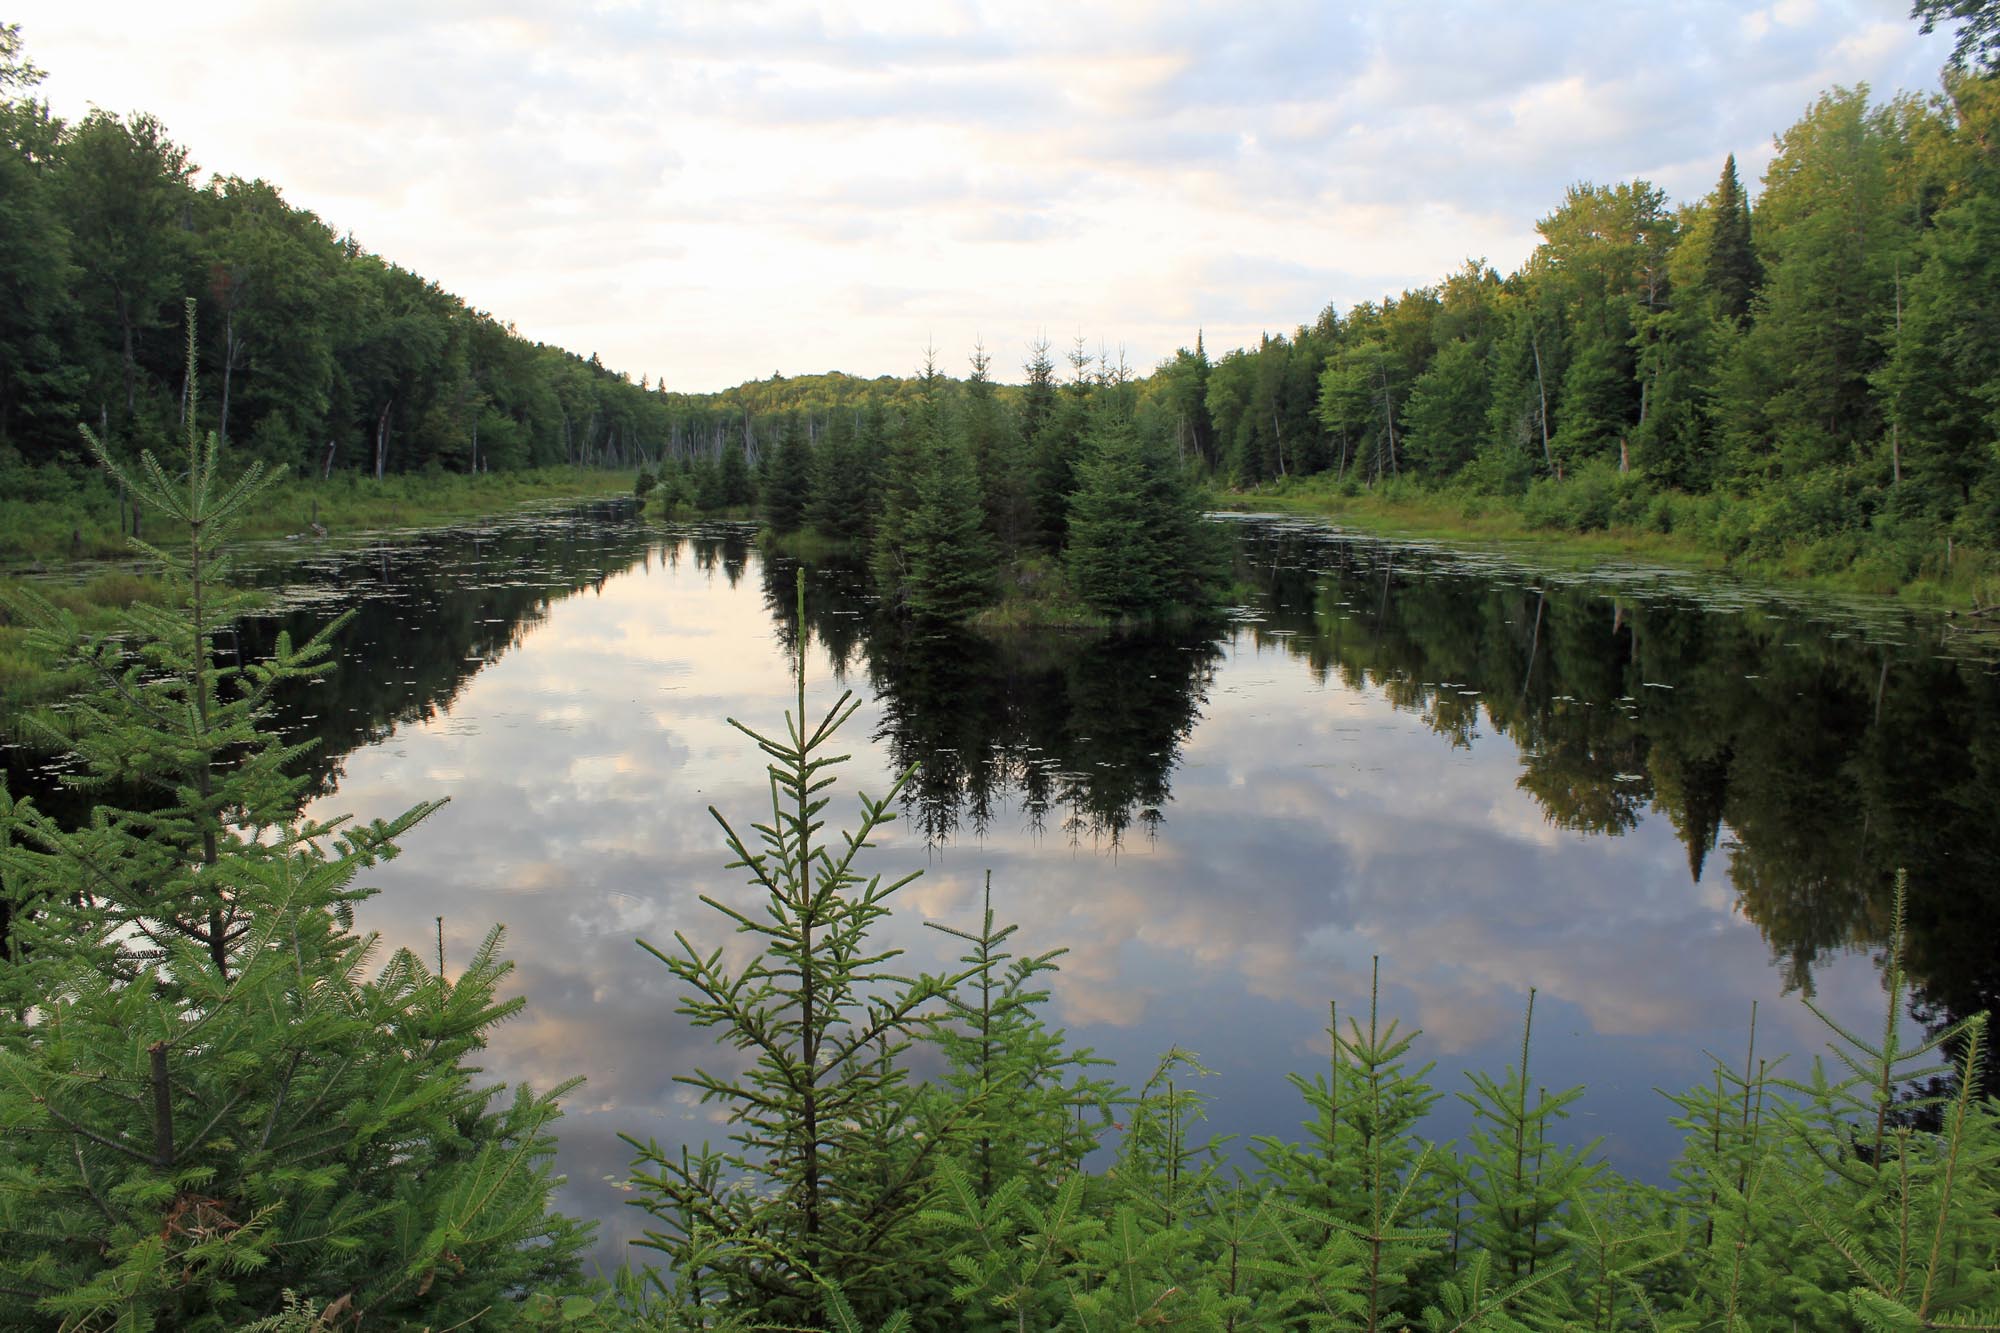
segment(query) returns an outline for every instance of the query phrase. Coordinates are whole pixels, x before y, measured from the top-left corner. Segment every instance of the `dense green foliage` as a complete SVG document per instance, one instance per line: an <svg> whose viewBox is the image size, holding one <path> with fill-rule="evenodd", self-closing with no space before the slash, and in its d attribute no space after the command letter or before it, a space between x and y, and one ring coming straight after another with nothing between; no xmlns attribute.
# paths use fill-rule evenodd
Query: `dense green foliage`
<svg viewBox="0 0 2000 1333"><path fill-rule="evenodd" d="M635 1183L669 1227L658 1242L677 1257L687 1325L731 1329L820 1318L826 1327L1552 1330L1991 1327L2000 1284L2000 1106L1979 1096L1985 1016L1965 1019L1912 1044L1903 1035L1901 889L1887 955L1886 1025L1877 1040L1829 1024L1832 1057L1789 1080L1757 1055L1754 1010L1746 1063L1671 1101L1686 1144L1669 1186L1618 1179L1589 1146L1565 1144L1560 1126L1584 1091L1543 1089L1531 1075L1533 994L1517 1065L1468 1080L1473 1127L1464 1145L1428 1143L1421 1133L1439 1092L1409 1059L1416 1039L1369 1003L1366 1022L1330 1020L1328 1069L1293 1081L1306 1105L1303 1138L1259 1140L1253 1170L1226 1170L1218 1146L1198 1139L1200 1064L1175 1050L1137 1093L1104 1085L1035 1015L1052 955L1011 958L989 901L955 977L904 979L883 970L896 955L868 942L892 886L857 882L851 859L883 821L883 803L864 799L857 831L831 841L817 827L832 781L823 751L848 713L844 699L809 727L801 655L799 700L782 739L764 740L775 803L760 852L729 836L769 909L709 905L764 943L763 957L736 971L684 935L663 959L692 991L683 1011L758 1057L745 1080L695 1074L686 1080L729 1107L735 1149L672 1156L648 1145ZM911 1085L915 1035L941 1046L951 1072L927 1092ZM814 1221L813 1198L848 1201Z"/></svg>
<svg viewBox="0 0 2000 1333"><path fill-rule="evenodd" d="M1329 1017L1325 1070L1293 1079L1305 1116L1299 1139L1262 1139L1238 1169L1201 1136L1197 1058L1172 1050L1138 1091L1112 1086L1039 1015L1055 954L1013 956L989 897L949 975L909 977L872 937L898 888L862 866L900 788L863 802L851 832L824 829L846 698L809 720L801 604L796 705L780 737L747 732L771 761L769 823L724 838L763 901L709 906L755 946L743 962L693 931L655 954L685 988L681 1014L749 1057L743 1070L685 1077L728 1121L727 1148L639 1149L631 1183L670 1271L586 1289L575 1272L585 1230L549 1208L555 1098L480 1086L468 1061L506 1015L496 930L457 975L401 951L379 965L351 924L358 877L430 811L365 826L299 820L302 750L270 727L271 700L325 670L326 635L226 663L213 642L241 604L225 590L226 542L265 481L220 471L223 438L262 460L323 468L505 467L557 458L661 461L663 504L763 508L773 525L866 542L884 590L919 623L959 619L994 598L1000 561L1058 561L1075 594L1102 616L1144 616L1206 595L1184 460L1253 484L1330 472L1337 484L1447 483L1504 496L1570 527L1707 512L1725 544L1804 542L1919 564L1953 541L2000 548L2000 462L1992 448L2000 357L1990 75L1956 74L1934 102L1830 93L1785 138L1754 209L1729 163L1709 200L1674 213L1646 183L1572 189L1526 269L1504 280L1485 266L1210 363L1200 341L1143 384L1077 350L1064 385L1039 347L1017 393L991 386L981 353L967 382L825 383L755 412L751 392L689 403L537 346L330 232L258 182L193 187L193 167L149 117L52 121L10 29L1 29L0 449L37 464L71 455L70 419L95 420L86 445L121 491L165 519L155 556L179 606L131 608L115 637L87 636L61 607L27 596L14 611L91 681L62 738L93 813L68 823L0 794L0 1324L26 1328L429 1326L1495 1330L2000 1328L2000 1106L1982 1097L1983 1014L1905 1041L1902 892L1891 925L1881 1037L1830 1027L1832 1060L1784 1076L1756 1051L1671 1102L1685 1145L1668 1185L1623 1181L1560 1127L1583 1093L1534 1081L1532 992L1518 1063L1457 1090L1474 1119L1462 1145L1423 1138L1437 1089L1394 1020ZM168 315L185 287L205 291L214 372L197 374L193 313L177 383ZM1991 63L1990 6L1918 4L1920 15L1970 19L1959 56ZM1535 781L1616 757L1551 746ZM185 464L137 452L179 422ZM1672 495L1749 497L1741 509L1690 510ZM217 435L196 426L207 393L219 401ZM1718 805L1689 844L1712 845ZM1540 600L1524 671L1536 670Z"/></svg>
<svg viewBox="0 0 2000 1333"><path fill-rule="evenodd" d="M198 293L204 339L200 392L218 405L217 434L232 447L299 473L503 470L560 463L631 465L657 457L679 420L668 397L574 353L524 340L498 319L362 248L308 211L291 207L272 184L223 176L199 186L196 165L155 117L94 111L77 124L63 123L32 95L41 75L25 58L17 26L0 25L0 465L81 462L75 422L89 420L114 455L127 461L175 436L183 388L176 328L183 294Z"/></svg>
<svg viewBox="0 0 2000 1333"><path fill-rule="evenodd" d="M949 976L907 978L873 937L896 887L861 865L893 795L866 801L851 833L824 829L844 701L810 719L801 613L797 704L783 735L757 738L772 763L771 819L728 844L763 901L710 905L761 948L736 962L695 929L662 957L686 985L685 1013L752 1057L743 1073L687 1073L729 1120L725 1149L643 1150L633 1190L658 1216L669 1270L592 1291L574 1286L575 1227L547 1211L547 1100L522 1096L503 1112L462 1063L503 1005L489 947L454 981L404 953L371 979L345 918L354 876L417 816L347 835L284 820L286 752L256 724L262 686L316 669L312 644L240 674L204 651L226 521L255 487L219 488L211 445L189 451L186 500L159 492L189 523L185 613L134 621L140 664L89 703L90 733L125 732L127 745L86 747L87 779L130 757L133 777L176 772L167 796L71 830L9 805L5 885L27 922L11 936L6 1003L24 1017L0 1054L8 1193L0 1196L0 1251L23 1325L235 1326L256 1314L300 1327L327 1310L372 1322L637 1328L741 1327L1546 1329L1980 1327L1999 1293L2000 1116L1979 1097L1979 1018L1901 1045L1903 929L1893 921L1883 1037L1835 1033L1836 1064L1787 1081L1755 1055L1675 1102L1687 1144L1671 1185L1624 1182L1560 1130L1581 1092L1536 1084L1529 1033L1514 1068L1467 1083L1474 1130L1462 1145L1426 1142L1426 1113L1442 1092L1411 1059L1416 1039L1369 1005L1365 1020L1330 1023L1327 1068L1297 1084L1306 1122L1297 1140L1265 1139L1240 1171L1200 1136L1199 1062L1175 1050L1137 1091L1111 1086L1039 1015L1052 954L1016 957L989 901ZM184 746L156 744L160 720L133 717L127 692L188 729Z"/></svg>
<svg viewBox="0 0 2000 1333"><path fill-rule="evenodd" d="M1013 591L985 574L1045 558L1072 570L1118 567L1113 549L1062 556L1096 419L1128 420L1142 449L1251 488L1323 476L1335 492L1404 484L1500 499L1541 527L1667 531L1728 557L1785 555L1806 571L1854 571L1881 587L1950 574L2000 548L2000 467L1992 448L2000 340L1990 311L1996 226L1994 20L1989 3L1922 0L1913 16L1958 27L1959 45L1939 93L1872 102L1865 88L1828 91L1784 134L1753 202L1729 157L1710 195L1677 207L1647 181L1575 186L1538 225L1542 244L1511 276L1475 260L1436 284L1358 305L1212 360L1200 338L1142 379L1076 347L1064 382L1044 345L1031 349L1022 385L996 386L983 350L965 379L777 375L718 394L684 394L518 338L499 321L364 250L263 183L224 178L199 186L189 156L152 117L97 113L65 125L32 95L39 76L7 28L0 77L0 464L75 459L74 419L92 420L117 456L170 436L180 395L170 324L181 292L199 293L210 344L203 379L223 437L302 472L504 469L566 461L661 466L660 503L719 511L761 505L780 534L804 525L831 539L874 545L893 597L927 618L955 616ZM903 549L919 485L928 488L919 545L941 574L991 556L980 576L933 597L912 583L918 551ZM1082 598L1100 616L1133 609L1130 592ZM989 553L965 541L974 493Z"/></svg>
<svg viewBox="0 0 2000 1333"><path fill-rule="evenodd" d="M808 550L823 542L868 551L878 590L889 604L929 629L970 618L1000 603L1032 601L1027 618L1049 619L1052 608L1067 618L1132 623L1201 611L1213 605L1223 576L1220 548L1201 522L1189 455L1177 452L1142 414L1143 396L1124 369L1073 350L1070 380L1058 390L1045 346L1031 351L1026 391L1003 391L990 381L988 356L976 349L965 381L952 381L929 358L918 377L862 407L806 387L771 411L782 435L755 489L756 505L774 534ZM723 484L734 448L722 457L684 460L655 503L666 512L739 507L750 497Z"/></svg>
<svg viewBox="0 0 2000 1333"><path fill-rule="evenodd" d="M1991 72L1946 71L1942 93L1872 102L1863 88L1824 93L1783 136L1753 206L1730 158L1708 197L1676 208L1646 182L1573 186L1560 206L1537 223L1542 241L1521 270L1505 278L1478 262L1434 285L1356 307L1213 363L1185 353L1160 372L1179 386L1158 396L1197 418L1188 438L1209 440L1205 462L1250 488L1322 473L1328 493L1413 486L1516 504L1533 525L1579 531L1615 526L1677 534L1724 556L1788 556L1812 573L1856 569L1881 587L1949 574L1967 552L2000 549L2000 455L1994 454L2000 351L1992 310L1999 192L1992 141L2000 88Z"/></svg>
<svg viewBox="0 0 2000 1333"><path fill-rule="evenodd" d="M275 1309L286 1291L359 1319L438 1326L480 1317L528 1289L571 1290L589 1229L549 1210L555 1098L476 1084L467 1059L522 1000L502 998L497 928L454 978L403 951L374 967L375 941L352 932L357 877L435 807L423 804L385 823L303 822L297 815L302 747L282 741L269 721L274 692L324 673L327 634L295 647L282 636L269 659L225 662L213 645L241 604L224 587L227 539L267 480L260 466L226 477L216 436L199 437L191 400L183 456L163 466L149 450L126 472L94 436L91 445L124 488L163 520L173 545L143 548L164 567L179 608L132 607L115 635L82 635L72 615L31 596L20 607L49 651L66 653L90 682L58 739L74 752L66 785L92 798L88 818L66 822L0 795L0 1163L0 1324L28 1328L229 1328Z"/></svg>

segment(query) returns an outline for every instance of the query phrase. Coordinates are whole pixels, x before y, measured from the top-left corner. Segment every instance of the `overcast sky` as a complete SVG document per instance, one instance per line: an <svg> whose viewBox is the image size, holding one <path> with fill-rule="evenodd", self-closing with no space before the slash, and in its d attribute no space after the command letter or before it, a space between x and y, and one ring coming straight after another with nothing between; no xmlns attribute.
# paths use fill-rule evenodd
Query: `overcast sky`
<svg viewBox="0 0 2000 1333"><path fill-rule="evenodd" d="M1063 348L1078 334L1144 370L1205 329L1211 353L1437 277L1472 256L1512 270L1567 183L1648 177L1679 200L1704 194L1733 150L1753 188L1772 141L1827 86L1866 82L1879 93L1934 89L1949 37L1920 38L1904 0L1648 3L1241 3L1206 5L979 3L530 5L512 0L168 5L15 0L0 17L18 23L58 114L142 110L157 114L205 171L264 178L365 245L541 338L686 390L712 389L778 372L909 373L932 343L952 371L979 339L1009 380L1039 333Z"/></svg>

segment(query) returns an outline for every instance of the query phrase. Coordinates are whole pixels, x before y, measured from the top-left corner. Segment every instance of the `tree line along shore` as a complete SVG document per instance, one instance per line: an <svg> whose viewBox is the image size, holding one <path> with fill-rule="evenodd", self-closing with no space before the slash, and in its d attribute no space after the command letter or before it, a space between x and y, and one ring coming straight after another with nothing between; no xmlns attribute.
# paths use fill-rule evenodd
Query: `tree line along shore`
<svg viewBox="0 0 2000 1333"><path fill-rule="evenodd" d="M876 524L914 510L914 477L942 447L954 505L980 514L967 554L988 562L996 602L1016 564L1042 556L1073 577L1082 564L1063 555L1078 478L1109 450L1111 471L1173 471L1197 486L1383 522L1518 533L1615 534L1623 544L1867 589L1990 601L2000 534L2000 455L1995 454L2000 224L1994 130L2000 97L1977 35L1933 92L1876 98L1865 88L1828 90L1782 135L1753 195L1729 157L1707 196L1677 203L1645 180L1573 185L1537 225L1541 243L1511 274L1475 258L1430 284L1353 305L1212 358L1202 337L1143 374L1080 339L1054 358L1046 342L1028 349L1018 383L1001 383L988 352L974 348L965 374L774 376L717 393L688 393L516 335L504 321L362 247L261 180L199 179L195 162L154 117L95 112L72 124L50 114L18 29L7 27L0 59L0 272L14 296L0 317L0 495L53 497L58 469L92 492L75 423L89 421L118 458L173 438L184 394L178 306L191 293L200 306L201 395L228 446L306 478L501 474L556 465L649 470L683 505L761 507L777 527L865 543L878 568L909 563ZM107 527L7 511L9 548L46 560L98 542ZM807 495L796 458L853 443L860 482L837 500Z"/></svg>

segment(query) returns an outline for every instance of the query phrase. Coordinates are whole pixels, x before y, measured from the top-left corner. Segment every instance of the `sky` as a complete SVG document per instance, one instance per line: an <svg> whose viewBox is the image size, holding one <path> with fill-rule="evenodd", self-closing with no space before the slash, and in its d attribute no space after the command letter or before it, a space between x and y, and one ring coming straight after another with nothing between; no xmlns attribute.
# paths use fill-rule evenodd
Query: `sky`
<svg viewBox="0 0 2000 1333"><path fill-rule="evenodd" d="M1904 0L1598 0L1588 3L1038 3L526 3L522 0L155 3L12 0L0 20L18 23L57 114L146 111L159 117L205 172L267 179L341 231L519 329L677 390L707 391L776 373L910 374L932 347L948 371L983 344L1001 380L1015 379L1033 341L1086 345L1143 372L1203 332L1211 354L1443 276L1471 257L1513 270L1569 184L1647 178L1681 201L1704 195L1733 151L1752 190L1780 132L1826 87L1866 83L1880 94L1934 89L1950 36L1920 36Z"/></svg>

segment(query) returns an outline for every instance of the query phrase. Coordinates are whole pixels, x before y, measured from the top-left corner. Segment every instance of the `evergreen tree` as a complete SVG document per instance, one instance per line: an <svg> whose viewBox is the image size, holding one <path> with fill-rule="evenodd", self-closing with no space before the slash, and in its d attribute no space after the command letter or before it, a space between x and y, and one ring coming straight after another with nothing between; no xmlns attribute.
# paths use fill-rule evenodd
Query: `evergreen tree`
<svg viewBox="0 0 2000 1333"><path fill-rule="evenodd" d="M1496 1262L1510 1281L1532 1278L1559 1259L1566 1246L1562 1225L1564 1210L1574 1196L1602 1171L1601 1163L1591 1161L1596 1143L1573 1148L1557 1146L1550 1132L1584 1090L1575 1087L1552 1096L1529 1081L1534 992L1530 991L1519 1064L1499 1079L1484 1073L1470 1073L1473 1092L1458 1094L1473 1112L1472 1153L1459 1164L1460 1183L1472 1202L1467 1232Z"/></svg>
<svg viewBox="0 0 2000 1333"><path fill-rule="evenodd" d="M997 591L994 550L984 528L984 515L975 463L949 412L944 376L927 360L918 407L907 422L897 461L889 469L902 480L893 488L877 534L877 574L891 597L916 618L934 622L960 620L992 602Z"/></svg>
<svg viewBox="0 0 2000 1333"><path fill-rule="evenodd" d="M904 542L908 573L902 592L905 607L920 620L944 621L961 619L992 603L997 590L994 551L983 529L978 480L965 449L955 441L946 438L931 447L916 492L916 506L905 521Z"/></svg>
<svg viewBox="0 0 2000 1333"><path fill-rule="evenodd" d="M1179 465L1159 445L1145 443L1124 416L1106 410L1093 425L1071 503L1065 566L1074 593L1092 610L1111 617L1151 617L1179 610L1199 610L1206 604L1206 584L1214 569L1215 544Z"/></svg>
<svg viewBox="0 0 2000 1333"><path fill-rule="evenodd" d="M1002 553L1011 554L1021 550L1034 521L1018 433L1008 420L990 377L990 359L981 347L974 350L971 373L966 382L962 418L967 445L979 481L985 516L985 530Z"/></svg>
<svg viewBox="0 0 2000 1333"><path fill-rule="evenodd" d="M1446 1202L1449 1159L1416 1136L1416 1127L1440 1097L1426 1081L1431 1065L1409 1070L1405 1059L1420 1033L1402 1031L1393 1019L1384 1026L1379 1015L1379 959L1366 1027L1351 1019L1344 1032L1331 1008L1327 1032L1332 1048L1329 1071L1311 1078L1288 1076L1312 1113L1303 1143L1260 1137L1256 1152L1295 1239L1311 1249L1331 1248L1353 1264L1353 1281L1359 1293L1353 1313L1358 1328L1390 1328L1417 1312L1423 1277L1441 1265L1450 1233L1436 1224Z"/></svg>
<svg viewBox="0 0 2000 1333"><path fill-rule="evenodd" d="M965 988L943 997L951 1019L933 1027L932 1036L949 1061L941 1090L969 1110L949 1157L960 1165L979 1198L989 1198L1009 1184L1032 1199L1047 1200L1058 1183L1081 1168L1122 1091L1088 1071L1108 1063L1088 1051L1070 1048L1062 1031L1049 1029L1038 1013L1049 992L1035 988L1038 976L1058 970L1055 961L1066 949L1018 957L1003 948L1019 927L996 927L988 871L982 901L981 927L975 932L933 921L925 925L967 943ZM1099 1122L1094 1129L1085 1122L1087 1112Z"/></svg>
<svg viewBox="0 0 2000 1333"><path fill-rule="evenodd" d="M830 418L823 442L815 454L807 516L812 527L826 538L843 542L864 541L870 528L873 499L870 468L856 433L853 411L837 408Z"/></svg>
<svg viewBox="0 0 2000 1333"><path fill-rule="evenodd" d="M835 839L821 837L833 737L859 706L846 691L815 721L806 715L804 577L800 572L795 704L781 737L764 736L738 724L770 758L771 813L754 848L716 811L728 848L764 902L746 911L705 896L701 899L763 948L741 970L725 966L721 948L705 951L677 932L673 953L640 941L688 990L678 1012L750 1056L750 1068L735 1078L701 1071L681 1079L728 1114L733 1148L673 1153L628 1139L639 1154L633 1179L644 1207L665 1226L643 1242L675 1259L676 1279L715 1293L720 1304L763 1321L794 1327L816 1318L824 1283L832 1283L862 1312L878 1318L893 1310L917 1276L907 1266L933 1154L950 1130L949 1119L925 1116L932 1104L910 1085L903 1059L934 1003L963 978L901 977L888 967L899 954L869 941L894 894L917 876L862 878L858 862L876 832L891 820L901 778L879 799L861 795L856 826ZM743 1248L704 1259L705 1246L718 1237Z"/></svg>
<svg viewBox="0 0 2000 1333"><path fill-rule="evenodd" d="M723 446L720 461L717 492L721 507L745 507L754 503L756 495L744 446L739 442L731 440Z"/></svg>
<svg viewBox="0 0 2000 1333"><path fill-rule="evenodd" d="M811 481L814 469L813 451L797 422L790 422L772 458L768 480L760 489L761 503L773 530L782 533L793 532L804 523L811 496Z"/></svg>
<svg viewBox="0 0 2000 1333"><path fill-rule="evenodd" d="M64 646L96 683L74 715L82 781L101 795L89 825L71 829L0 790L0 881L10 913L0 1004L15 1020L0 1035L0 1280L7 1327L230 1329L277 1308L286 1291L356 1320L437 1326L484 1317L502 1325L521 1292L574 1290L587 1229L549 1210L556 1097L477 1086L467 1059L523 1000L500 1000L497 928L454 980L401 951L369 977L375 941L351 931L358 876L436 806L423 804L384 824L300 823L283 765L299 753L267 730L269 688L324 670L325 638L242 667L220 665L210 645L231 602L216 589L226 537L265 483L259 468L225 480L216 435L198 436L191 310L185 459L170 472L147 451L139 474L121 472L93 437L92 448L128 489L182 529L184 557L151 548L185 593L182 612L137 608L119 640L84 640L46 603L29 606L45 646ZM150 801L136 810L110 803L114 779L136 786Z"/></svg>
<svg viewBox="0 0 2000 1333"><path fill-rule="evenodd" d="M1752 297L1762 282L1762 270L1752 244L1750 208L1737 173L1733 152L1727 158L1719 181L1707 204L1711 213L1704 281L1718 315L1739 322L1749 315Z"/></svg>

